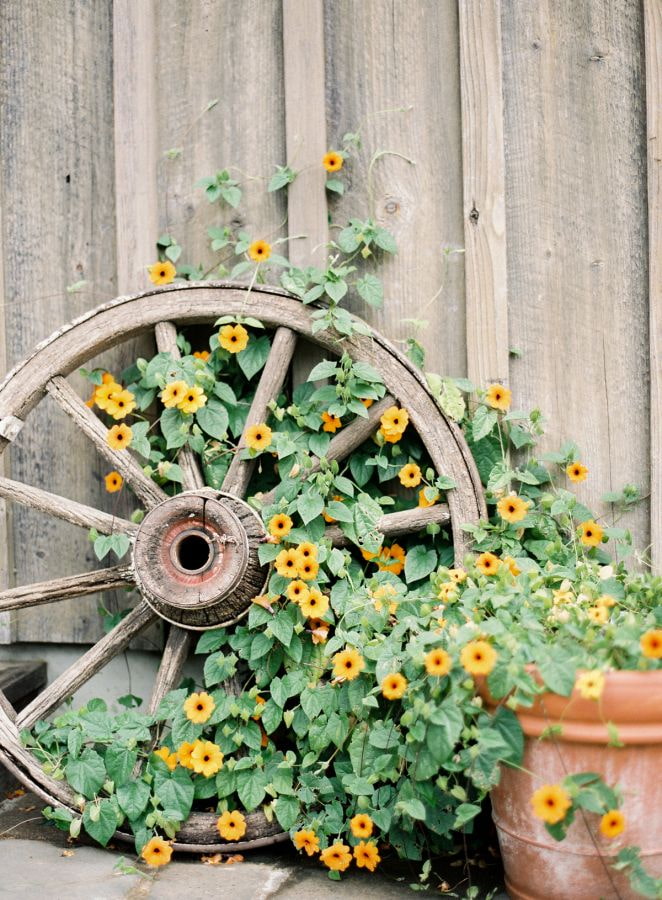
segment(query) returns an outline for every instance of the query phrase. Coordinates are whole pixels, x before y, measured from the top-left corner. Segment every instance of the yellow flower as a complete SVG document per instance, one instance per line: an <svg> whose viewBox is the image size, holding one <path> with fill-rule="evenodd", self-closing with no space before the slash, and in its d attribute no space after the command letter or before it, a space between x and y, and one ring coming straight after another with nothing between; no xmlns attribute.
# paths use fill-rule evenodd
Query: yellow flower
<svg viewBox="0 0 662 900"><path fill-rule="evenodd" d="M252 426L247 429L245 433L245 441L248 448L259 451L263 450L269 447L272 441L272 430L265 423L260 423Z"/></svg>
<svg viewBox="0 0 662 900"><path fill-rule="evenodd" d="M96 404L99 408L105 411L110 403L112 396L122 391L122 386L113 380L111 375L109 380L105 380L104 374L104 380L102 385L96 388L93 397Z"/></svg>
<svg viewBox="0 0 662 900"><path fill-rule="evenodd" d="M256 240L248 247L248 254L251 259L256 262L263 262L269 259L272 249L270 244L263 240Z"/></svg>
<svg viewBox="0 0 662 900"><path fill-rule="evenodd" d="M114 426L107 432L106 441L111 448L118 450L123 450L129 446L132 438L132 432L131 428L124 424Z"/></svg>
<svg viewBox="0 0 662 900"><path fill-rule="evenodd" d="M324 423L322 430L326 432L334 433L343 426L340 418L331 415L327 412L323 412L321 415L322 420Z"/></svg>
<svg viewBox="0 0 662 900"><path fill-rule="evenodd" d="M370 816L366 814L357 814L349 822L350 828L353 836L359 838L366 838L371 836L373 832L373 822Z"/></svg>
<svg viewBox="0 0 662 900"><path fill-rule="evenodd" d="M176 752L179 763L182 767L193 770L193 764L191 758L192 751L195 749L195 743L182 742Z"/></svg>
<svg viewBox="0 0 662 900"><path fill-rule="evenodd" d="M578 530L582 544L592 547L597 547L602 541L604 531L594 520L587 520L580 525Z"/></svg>
<svg viewBox="0 0 662 900"><path fill-rule="evenodd" d="M112 471L104 477L106 492L113 493L119 491L123 485L123 478L117 471Z"/></svg>
<svg viewBox="0 0 662 900"><path fill-rule="evenodd" d="M603 691L605 680L604 674L598 670L591 670L580 674L577 676L574 687L580 694L583 699L594 700L598 700L601 696Z"/></svg>
<svg viewBox="0 0 662 900"><path fill-rule="evenodd" d="M308 618L318 618L324 615L327 611L329 607L329 599L317 589L311 589L308 593L308 597L300 601L300 607L302 614Z"/></svg>
<svg viewBox="0 0 662 900"><path fill-rule="evenodd" d="M165 865L169 863L173 852L171 845L159 836L154 836L146 843L141 852L141 856L148 865L156 867Z"/></svg>
<svg viewBox="0 0 662 900"><path fill-rule="evenodd" d="M364 867L372 873L381 860L377 847L373 842L367 842L361 841L358 845L354 847L354 857L358 868Z"/></svg>
<svg viewBox="0 0 662 900"><path fill-rule="evenodd" d="M438 598L446 602L453 602L458 596L458 590L457 583L453 581L449 581L441 584L438 590Z"/></svg>
<svg viewBox="0 0 662 900"><path fill-rule="evenodd" d="M171 771L176 768L178 761L177 755L173 753L166 747L161 747L153 751L156 756L160 757Z"/></svg>
<svg viewBox="0 0 662 900"><path fill-rule="evenodd" d="M556 824L564 818L571 805L571 798L565 789L560 785L545 785L534 792L531 798L534 814L539 818L549 824Z"/></svg>
<svg viewBox="0 0 662 900"><path fill-rule="evenodd" d="M157 285L166 285L170 283L174 280L176 273L176 269L172 262L168 260L162 262L158 262L148 267L149 277L152 282Z"/></svg>
<svg viewBox="0 0 662 900"><path fill-rule="evenodd" d="M335 172L340 170L343 166L344 158L342 154L336 151L329 151L323 156L322 163L327 172Z"/></svg>
<svg viewBox="0 0 662 900"><path fill-rule="evenodd" d="M241 812L235 810L233 811L227 811L222 814L217 821L217 828L221 837L228 841L238 841L246 834L246 822L245 818Z"/></svg>
<svg viewBox="0 0 662 900"><path fill-rule="evenodd" d="M613 809L605 813L601 818L599 827L601 834L610 839L615 837L622 833L626 826L626 818L620 810Z"/></svg>
<svg viewBox="0 0 662 900"><path fill-rule="evenodd" d="M438 648L428 652L425 657L425 668L428 675L440 677L446 676L450 671L452 667L452 660L449 654L444 649Z"/></svg>
<svg viewBox="0 0 662 900"><path fill-rule="evenodd" d="M478 557L475 564L477 569L483 574L487 576L495 575L500 565L500 560L493 553L485 552Z"/></svg>
<svg viewBox="0 0 662 900"><path fill-rule="evenodd" d="M298 545L296 549L302 558L306 560L311 559L316 560L317 558L318 548L313 542L305 542Z"/></svg>
<svg viewBox="0 0 662 900"><path fill-rule="evenodd" d="M468 643L464 646L460 654L460 661L465 670L472 675L488 675L493 669L497 660L497 653L489 643L483 640L475 640Z"/></svg>
<svg viewBox="0 0 662 900"><path fill-rule="evenodd" d="M383 601L389 600L388 611L391 616L396 613L398 604L396 600L393 599L397 593L395 588L392 584L388 583L378 587L374 592L373 596L374 598L373 602L375 609L379 612L381 612L383 607Z"/></svg>
<svg viewBox="0 0 662 900"><path fill-rule="evenodd" d="M314 831L312 830L299 830L293 836L293 842L298 850L305 850L308 856L312 856L319 852L319 841Z"/></svg>
<svg viewBox="0 0 662 900"><path fill-rule="evenodd" d="M202 388L198 384L186 389L187 390L180 401L176 406L186 414L194 414L206 404L207 398Z"/></svg>
<svg viewBox="0 0 662 900"><path fill-rule="evenodd" d="M411 488L417 487L421 483L422 475L419 466L413 463L409 463L401 468L398 474L400 482L404 487Z"/></svg>
<svg viewBox="0 0 662 900"><path fill-rule="evenodd" d="M364 406L367 410L369 408L373 405L374 401L372 398L364 398L360 400Z"/></svg>
<svg viewBox="0 0 662 900"><path fill-rule="evenodd" d="M325 510L322 514L324 519L328 523L332 523L338 521ZM339 495L332 496L332 501L340 502L344 502L345 498Z"/></svg>
<svg viewBox="0 0 662 900"><path fill-rule="evenodd" d="M409 422L408 412L393 405L380 418L381 427L380 432L386 441L393 443L399 441Z"/></svg>
<svg viewBox="0 0 662 900"><path fill-rule="evenodd" d="M358 677L365 666L364 660L360 653L354 648L347 648L333 656L333 672L336 677L342 677L349 681L353 680Z"/></svg>
<svg viewBox="0 0 662 900"><path fill-rule="evenodd" d="M390 548L383 545L378 554L363 550L361 552L364 559L376 562L380 571L387 571L397 575L401 573L404 567L406 560L406 555L404 550L399 544L393 544ZM388 562L392 559L394 562Z"/></svg>
<svg viewBox="0 0 662 900"><path fill-rule="evenodd" d="M293 549L284 549L276 556L274 564L278 575L294 579L299 576L299 567L302 560L297 550Z"/></svg>
<svg viewBox="0 0 662 900"><path fill-rule="evenodd" d="M609 617L609 613L607 607L603 605L596 605L588 609L587 612L588 617L593 624L601 625L607 623Z"/></svg>
<svg viewBox="0 0 662 900"><path fill-rule="evenodd" d="M199 359L203 361L207 361L210 356L210 352L206 350L201 351L194 351L192 355L195 358Z"/></svg>
<svg viewBox="0 0 662 900"><path fill-rule="evenodd" d="M290 583L286 591L286 595L292 602L299 603L307 599L309 592L307 585L301 580L297 579Z"/></svg>
<svg viewBox="0 0 662 900"><path fill-rule="evenodd" d="M401 673L390 673L382 680L381 687L382 693L385 698L389 700L394 700L401 699L404 695L406 691L408 683L406 678Z"/></svg>
<svg viewBox="0 0 662 900"><path fill-rule="evenodd" d="M216 774L223 766L223 761L224 757L219 747L214 742L198 740L195 744L194 748L191 753L191 762L193 769L197 774L201 774L205 777L209 777Z"/></svg>
<svg viewBox="0 0 662 900"><path fill-rule="evenodd" d="M188 389L188 384L184 381L180 380L166 384L159 396L163 404L167 408L173 408L179 405L184 397Z"/></svg>
<svg viewBox="0 0 662 900"><path fill-rule="evenodd" d="M601 606L606 608L610 608L616 605L616 601L611 595L605 594L602 595L595 601L597 606Z"/></svg>
<svg viewBox="0 0 662 900"><path fill-rule="evenodd" d="M502 519L512 524L519 522L525 518L527 514L529 505L526 501L514 494L510 495L501 499L497 504L497 510Z"/></svg>
<svg viewBox="0 0 662 900"><path fill-rule="evenodd" d="M349 847L341 842L337 842L332 845L321 852L320 857L321 861L332 871L344 871L349 867L352 857L349 851Z"/></svg>
<svg viewBox="0 0 662 900"><path fill-rule="evenodd" d="M510 556L503 557L503 564L507 566L510 572L513 576L517 576L522 573L514 558Z"/></svg>
<svg viewBox="0 0 662 900"><path fill-rule="evenodd" d="M129 391L125 389L111 394L108 402L106 406L106 412L116 420L121 420L131 413L135 409L136 405L134 395Z"/></svg>
<svg viewBox="0 0 662 900"><path fill-rule="evenodd" d="M318 618L309 618L307 623L314 644L321 644L326 643L330 626L328 622Z"/></svg>
<svg viewBox="0 0 662 900"><path fill-rule="evenodd" d="M249 335L246 329L240 324L234 325L227 324L220 329L219 336L219 342L222 348L231 353L239 353L245 349L249 340Z"/></svg>
<svg viewBox="0 0 662 900"><path fill-rule="evenodd" d="M654 629L645 633L640 639L640 644L643 655L648 658L655 659L662 659L662 629Z"/></svg>
<svg viewBox="0 0 662 900"><path fill-rule="evenodd" d="M425 488L418 492L418 508L427 508L432 506L436 503L439 498L439 493L436 489L432 493L432 499L428 499L426 495L426 489L430 494L431 490L430 488Z"/></svg>
<svg viewBox="0 0 662 900"><path fill-rule="evenodd" d="M293 520L287 515L282 513L274 516L270 519L268 526L268 531L273 537L280 538L286 537L289 533L293 526Z"/></svg>
<svg viewBox="0 0 662 900"><path fill-rule="evenodd" d="M566 467L566 474L571 481L576 483L583 482L586 478L589 472L588 468L581 463L577 461L570 464Z"/></svg>
<svg viewBox="0 0 662 900"><path fill-rule="evenodd" d="M453 581L458 584L462 583L467 579L467 574L465 570L461 568L455 568L448 570L448 577Z"/></svg>
<svg viewBox="0 0 662 900"><path fill-rule="evenodd" d="M305 581L310 581L315 579L319 570L319 563L314 558L304 558L298 549L297 553L300 559L297 572L298 576Z"/></svg>
<svg viewBox="0 0 662 900"><path fill-rule="evenodd" d="M499 384L493 384L489 386L486 395L486 402L491 407L503 411L507 411L510 407L512 394L510 390Z"/></svg>
<svg viewBox="0 0 662 900"><path fill-rule="evenodd" d="M191 693L184 703L184 711L188 719L196 724L203 724L209 719L215 708L215 701L208 692Z"/></svg>

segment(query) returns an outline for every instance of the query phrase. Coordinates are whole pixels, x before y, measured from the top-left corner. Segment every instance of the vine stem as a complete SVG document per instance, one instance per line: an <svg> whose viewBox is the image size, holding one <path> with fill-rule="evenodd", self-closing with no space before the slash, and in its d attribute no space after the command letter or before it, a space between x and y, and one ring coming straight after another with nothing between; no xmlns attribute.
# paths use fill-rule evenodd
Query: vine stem
<svg viewBox="0 0 662 900"><path fill-rule="evenodd" d="M375 216L373 186L372 179L375 165L378 160L386 156L395 156L405 161L413 166L416 165L415 161L401 153L397 151L387 150L376 151L371 160L368 167L367 177L368 207L373 217Z"/></svg>

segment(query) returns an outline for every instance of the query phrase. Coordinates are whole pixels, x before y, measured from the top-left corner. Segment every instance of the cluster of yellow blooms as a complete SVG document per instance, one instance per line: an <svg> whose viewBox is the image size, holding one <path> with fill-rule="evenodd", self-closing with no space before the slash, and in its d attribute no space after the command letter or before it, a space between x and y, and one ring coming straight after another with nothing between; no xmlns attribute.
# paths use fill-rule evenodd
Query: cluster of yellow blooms
<svg viewBox="0 0 662 900"><path fill-rule="evenodd" d="M379 433L386 442L395 443L401 439L409 423L409 415L407 410L392 406L380 418L380 426Z"/></svg>
<svg viewBox="0 0 662 900"><path fill-rule="evenodd" d="M194 414L206 404L207 398L202 388L197 385L190 386L184 381L179 381L169 382L160 393L160 398L165 408L168 409L177 408L186 414Z"/></svg>
<svg viewBox="0 0 662 900"><path fill-rule="evenodd" d="M337 841L327 848L320 852L319 840L314 830L308 829L297 831L292 838L297 849L305 851L309 857L319 853L321 862L333 871L343 872L350 866L353 857L358 868L364 868L373 872L381 860L376 843L366 839L372 836L374 825L371 818L366 814L357 814L350 820L349 824L352 835L359 839L359 843L352 849L341 841Z"/></svg>
<svg viewBox="0 0 662 900"><path fill-rule="evenodd" d="M531 798L531 802L535 816L548 824L554 825L562 821L565 817L572 804L572 800L566 789L560 784L545 785L534 792ZM611 839L622 833L626 826L626 818L620 810L612 809L602 815L599 825L600 832L603 836Z"/></svg>

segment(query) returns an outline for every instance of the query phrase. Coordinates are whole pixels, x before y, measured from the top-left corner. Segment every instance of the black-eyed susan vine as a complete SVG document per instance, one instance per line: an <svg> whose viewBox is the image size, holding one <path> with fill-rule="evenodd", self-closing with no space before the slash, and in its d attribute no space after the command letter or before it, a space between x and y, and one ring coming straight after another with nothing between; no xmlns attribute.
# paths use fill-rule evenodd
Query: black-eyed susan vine
<svg viewBox="0 0 662 900"><path fill-rule="evenodd" d="M271 346L271 334L256 317L220 318L203 343L199 332L178 334L179 359L167 352L136 361L120 378L101 370L85 373L93 385L88 404L109 424L108 443L115 449L133 448L144 459L145 471L171 495L180 491L183 478L177 455L186 446L199 455L207 484L219 489L235 452L259 461L249 492L271 538L260 547L260 562L273 565L266 593L255 597L245 623L204 633L197 642L201 676L167 695L153 716L141 711L139 698L121 697L119 715L98 700L39 724L21 736L50 774L67 780L80 799L80 816L57 808L46 815L76 838L82 829L104 845L120 825L134 832L137 851L150 866L168 864L177 830L197 806L217 808L217 838L234 843L246 834L246 814L258 810L289 832L297 850L319 859L335 879L351 865L373 872L389 851L421 863L423 883L431 876L430 858L448 851L474 828L484 798L499 781L501 764L520 764L524 737L513 709L546 689L599 702L606 670L662 668L662 579L629 573L621 558L631 553L629 534L614 524L619 512L640 498L633 485L605 497L615 513L609 526L593 514L572 490L591 475L574 444L541 458L534 449L543 430L541 413L513 411L511 390L497 383L479 391L467 381L427 375L431 391L446 414L460 424L472 450L491 511L490 519L469 527L475 550L456 568L449 533L435 524L415 536L386 544L376 525L383 512L435 505L454 485L433 467L404 407L386 409L374 434L342 465L324 458L332 437L386 394L379 371L344 352L341 339L362 328L340 304L353 290L374 306L382 303L382 283L365 265L397 250L392 235L369 218L354 218L337 232L326 268L295 268L264 239L222 225L208 229L212 250L222 256L210 272L178 263L183 250L171 235L158 238L159 260L148 269L153 283L226 274L260 283L272 276L304 303L326 300L313 314L316 330L333 327L340 337L338 357L317 363L306 382L278 396L265 422L244 427L250 403ZM572 773L560 784L542 784L531 798L532 810L561 839L579 808L597 817L597 829L610 840L628 829L618 790L594 775ZM210 202L237 207L242 186L224 169L201 183ZM323 159L331 192L345 189L337 176L358 143L351 135L340 151L330 150ZM627 847L618 858L648 896L659 896L659 884L646 876L636 851ZM92 536L97 554L122 556L130 547L126 535ZM490 714L475 689L475 677L486 678L492 696L506 701ZM268 189L279 190L297 178L292 168L278 167ZM348 549L333 548L324 533L334 522L348 538ZM105 474L107 492L126 490L119 472ZM157 724L161 743L150 751L151 729ZM530 674L535 661L542 683Z"/></svg>

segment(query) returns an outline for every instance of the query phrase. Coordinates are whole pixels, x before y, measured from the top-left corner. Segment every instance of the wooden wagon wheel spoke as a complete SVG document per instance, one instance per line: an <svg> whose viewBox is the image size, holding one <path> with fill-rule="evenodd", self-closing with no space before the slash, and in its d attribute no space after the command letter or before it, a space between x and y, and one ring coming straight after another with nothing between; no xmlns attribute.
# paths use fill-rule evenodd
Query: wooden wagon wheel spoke
<svg viewBox="0 0 662 900"><path fill-rule="evenodd" d="M14 588L0 592L0 612L25 608L120 588L135 584L135 577L131 568L127 566L116 566L97 571L40 582Z"/></svg>
<svg viewBox="0 0 662 900"><path fill-rule="evenodd" d="M176 688L181 679L183 668L193 642L193 636L191 632L172 624L163 652L161 661L149 703L149 713L155 713L162 699L172 690Z"/></svg>
<svg viewBox="0 0 662 900"><path fill-rule="evenodd" d="M284 383L295 350L297 339L296 333L285 327L279 327L274 334L271 349L258 384L246 421L244 432L251 426L265 422L268 414L268 406L278 395ZM247 489L254 466L254 460L241 460L240 451L246 446L242 438L223 482L223 490L238 497L243 497Z"/></svg>
<svg viewBox="0 0 662 900"><path fill-rule="evenodd" d="M184 481L184 489L191 490L205 487L205 481L196 455L190 446L183 446L178 455L177 460L182 470ZM174 359L179 359L181 355L177 342L177 329L173 323L164 321L156 324L155 329L155 338L158 352L169 352Z"/></svg>
<svg viewBox="0 0 662 900"><path fill-rule="evenodd" d="M387 514L382 517L376 524L376 529L389 539L396 537L419 532L430 524L444 524L450 521L450 512L447 504L437 504L427 508L415 508ZM338 526L330 526L325 531L325 538L329 539L334 546L348 546L351 542Z"/></svg>
<svg viewBox="0 0 662 900"><path fill-rule="evenodd" d="M131 640L155 621L158 617L145 602L141 601L115 628L101 639L75 663L64 672L18 715L17 724L20 729L30 728L40 719L45 718L111 660L127 647Z"/></svg>
<svg viewBox="0 0 662 900"><path fill-rule="evenodd" d="M88 529L93 528L103 534L119 533L134 533L137 527L134 523L61 496L24 483L0 476L0 497L13 501Z"/></svg>
<svg viewBox="0 0 662 900"><path fill-rule="evenodd" d="M108 445L106 438L108 430L87 406L74 390L62 376L56 376L47 383L46 389L60 407L87 436L94 444L99 452L109 461L128 483L134 492L147 507L151 508L166 498L166 494L142 470L134 458L125 450L116 451Z"/></svg>

